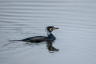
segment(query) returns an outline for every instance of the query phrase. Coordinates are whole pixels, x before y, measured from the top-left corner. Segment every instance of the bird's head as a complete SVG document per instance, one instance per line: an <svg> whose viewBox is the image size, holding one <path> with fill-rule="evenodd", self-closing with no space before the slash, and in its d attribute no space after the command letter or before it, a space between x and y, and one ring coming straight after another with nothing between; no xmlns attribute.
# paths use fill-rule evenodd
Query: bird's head
<svg viewBox="0 0 96 64"><path fill-rule="evenodd" d="M46 29L48 32L52 32L52 31L60 28L52 26L47 26Z"/></svg>

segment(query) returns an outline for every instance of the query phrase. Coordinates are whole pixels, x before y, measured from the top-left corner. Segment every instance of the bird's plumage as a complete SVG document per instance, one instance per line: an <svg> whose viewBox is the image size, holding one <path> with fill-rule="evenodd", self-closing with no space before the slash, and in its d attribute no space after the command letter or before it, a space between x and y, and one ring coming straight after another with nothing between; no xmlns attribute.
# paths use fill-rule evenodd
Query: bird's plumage
<svg viewBox="0 0 96 64"><path fill-rule="evenodd" d="M19 41L32 42L37 42L50 41L54 41L56 38L52 33L53 30L57 29L59 29L53 26L49 26L47 27L46 28L47 32L47 36L40 36L30 37L20 40L16 40Z"/></svg>

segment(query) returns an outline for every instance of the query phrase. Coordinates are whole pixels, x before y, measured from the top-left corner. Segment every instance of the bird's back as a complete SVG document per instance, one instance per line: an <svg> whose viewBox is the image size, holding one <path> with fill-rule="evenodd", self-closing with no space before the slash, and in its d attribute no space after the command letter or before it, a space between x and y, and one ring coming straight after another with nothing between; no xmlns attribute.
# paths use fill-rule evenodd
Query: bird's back
<svg viewBox="0 0 96 64"><path fill-rule="evenodd" d="M31 42L41 42L46 40L48 38L44 36L34 36L36 37L31 37L23 39L22 40L22 41Z"/></svg>

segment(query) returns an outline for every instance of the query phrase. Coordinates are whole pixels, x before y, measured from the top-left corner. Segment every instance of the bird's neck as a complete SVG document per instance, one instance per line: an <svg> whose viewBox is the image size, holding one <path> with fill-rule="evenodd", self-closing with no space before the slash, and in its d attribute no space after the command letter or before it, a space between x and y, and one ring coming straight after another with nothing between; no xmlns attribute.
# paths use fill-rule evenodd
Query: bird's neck
<svg viewBox="0 0 96 64"><path fill-rule="evenodd" d="M51 32L47 32L47 36L50 36L52 33Z"/></svg>
<svg viewBox="0 0 96 64"><path fill-rule="evenodd" d="M55 40L56 39L54 35L50 32L48 33L47 34L49 39L50 37L50 40Z"/></svg>

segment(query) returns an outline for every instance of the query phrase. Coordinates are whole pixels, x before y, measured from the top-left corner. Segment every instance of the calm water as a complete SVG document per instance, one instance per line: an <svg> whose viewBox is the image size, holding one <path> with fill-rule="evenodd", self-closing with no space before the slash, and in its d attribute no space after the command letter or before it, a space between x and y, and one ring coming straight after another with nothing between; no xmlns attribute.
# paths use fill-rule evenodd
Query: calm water
<svg viewBox="0 0 96 64"><path fill-rule="evenodd" d="M96 1L94 0L87 1L87 0L45 0L0 0L0 64L96 64ZM30 44L26 44L26 42L11 42L8 40L18 40L29 37L34 36L46 36L45 26L53 25L60 28L58 29L60 30L53 31L53 33L56 37L57 38L55 42L53 43L53 47L54 47L60 50L59 51L55 51L53 52L48 50L46 46L46 42L44 42L36 44L37 43Z"/></svg>

